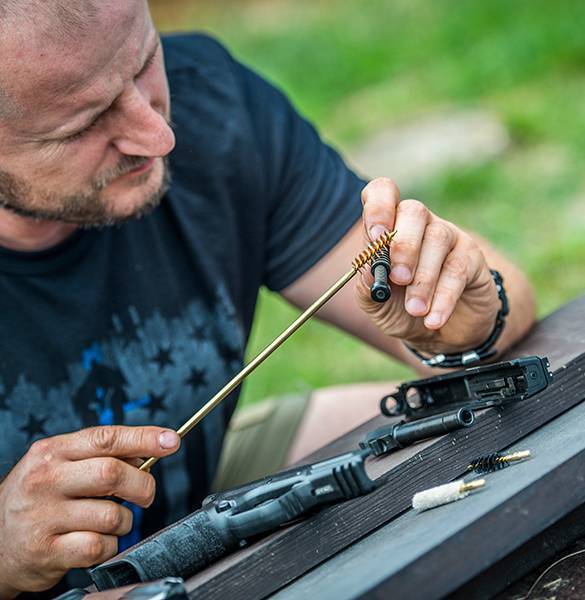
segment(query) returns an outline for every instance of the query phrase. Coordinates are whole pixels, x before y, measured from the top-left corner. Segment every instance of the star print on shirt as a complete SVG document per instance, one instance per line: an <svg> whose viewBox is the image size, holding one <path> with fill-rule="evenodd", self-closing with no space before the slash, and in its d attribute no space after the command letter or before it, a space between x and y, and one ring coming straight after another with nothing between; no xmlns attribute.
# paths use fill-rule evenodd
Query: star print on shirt
<svg viewBox="0 0 585 600"><path fill-rule="evenodd" d="M226 363L230 363L235 362L239 363L241 360L241 354L239 348L234 348L227 344L223 343L218 343L218 351L220 355Z"/></svg>
<svg viewBox="0 0 585 600"><path fill-rule="evenodd" d="M31 441L34 437L38 435L42 436L46 436L47 434L43 426L47 419L37 419L33 414L29 414L28 423L20 428L20 430L26 433L28 437L28 441Z"/></svg>
<svg viewBox="0 0 585 600"><path fill-rule="evenodd" d="M166 366L171 366L175 364L172 358L172 354L169 348L160 348L157 354L152 358L153 362L158 364L159 373L163 371Z"/></svg>
<svg viewBox="0 0 585 600"><path fill-rule="evenodd" d="M155 414L158 410L165 411L167 410L167 406L164 404L165 396L161 394L161 396L153 393L149 394L150 399L150 403L148 404L149 414L149 418L153 418Z"/></svg>
<svg viewBox="0 0 585 600"><path fill-rule="evenodd" d="M201 325L197 325L199 326L193 326L191 332L191 336L195 341L199 341L203 340L207 337L206 334L206 330L205 326Z"/></svg>
<svg viewBox="0 0 585 600"><path fill-rule="evenodd" d="M185 380L186 384L190 385L195 393L197 392L199 388L207 386L207 379L204 371L196 368L192 368L190 376Z"/></svg>

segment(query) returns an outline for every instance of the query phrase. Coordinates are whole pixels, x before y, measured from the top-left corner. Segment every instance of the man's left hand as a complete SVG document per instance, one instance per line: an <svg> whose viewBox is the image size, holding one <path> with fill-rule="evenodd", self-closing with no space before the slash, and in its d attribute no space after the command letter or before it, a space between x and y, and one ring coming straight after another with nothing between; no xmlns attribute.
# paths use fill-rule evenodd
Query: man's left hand
<svg viewBox="0 0 585 600"><path fill-rule="evenodd" d="M391 265L390 281L393 296L384 304L372 301L369 290L373 280L369 267L364 268L357 284L357 297L359 305L385 334L401 339L418 350L429 354L459 352L475 348L487 339L494 326L497 313L501 306L494 281L483 253L472 237L452 223L440 218L417 200L400 200L400 191L390 179L379 178L369 183L362 192L363 214L366 245L373 241L385 231L396 229L397 233L390 247Z"/></svg>

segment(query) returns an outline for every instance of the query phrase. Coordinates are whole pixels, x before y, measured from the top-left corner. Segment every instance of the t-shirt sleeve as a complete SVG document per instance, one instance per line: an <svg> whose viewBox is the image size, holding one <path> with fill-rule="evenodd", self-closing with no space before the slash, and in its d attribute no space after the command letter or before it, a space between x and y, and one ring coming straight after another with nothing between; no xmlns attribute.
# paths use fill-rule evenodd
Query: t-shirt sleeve
<svg viewBox="0 0 585 600"><path fill-rule="evenodd" d="M321 140L314 127L297 113L283 94L248 68L238 64L239 75L242 85L261 163L267 223L265 245L265 259L263 283L271 290L279 291L293 283L339 242L361 215L360 193L365 183L348 168L337 153Z"/></svg>

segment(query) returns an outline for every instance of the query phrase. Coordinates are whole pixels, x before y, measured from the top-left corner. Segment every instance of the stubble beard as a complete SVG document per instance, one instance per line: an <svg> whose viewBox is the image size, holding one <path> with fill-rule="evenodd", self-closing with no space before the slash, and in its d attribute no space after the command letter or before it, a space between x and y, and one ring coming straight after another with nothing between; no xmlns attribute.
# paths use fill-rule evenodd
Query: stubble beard
<svg viewBox="0 0 585 600"><path fill-rule="evenodd" d="M36 192L24 181L0 169L0 206L19 216L41 221L55 221L73 224L83 228L96 228L114 225L145 216L159 205L170 185L170 173L167 157L162 159L162 176L160 184L154 189L145 192L144 199L132 210L126 214L117 214L115 200L104 201L103 194L108 185L119 177L144 164L147 158L127 156L115 168L101 175L91 183L90 191L64 196L48 192ZM132 188L147 184L153 173L149 171L132 179Z"/></svg>

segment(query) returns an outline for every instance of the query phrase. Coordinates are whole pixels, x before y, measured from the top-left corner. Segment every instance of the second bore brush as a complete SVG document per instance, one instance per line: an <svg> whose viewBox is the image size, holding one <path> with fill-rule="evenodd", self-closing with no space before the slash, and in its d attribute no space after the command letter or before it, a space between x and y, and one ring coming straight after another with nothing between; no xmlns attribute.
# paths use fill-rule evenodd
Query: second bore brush
<svg viewBox="0 0 585 600"><path fill-rule="evenodd" d="M506 454L497 452L476 458L467 466L467 471L474 471L479 474L484 474L500 470L507 467L511 464L525 459L530 457L532 453L528 450Z"/></svg>

